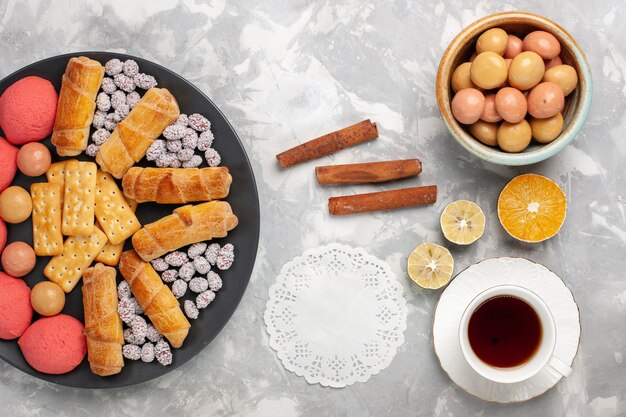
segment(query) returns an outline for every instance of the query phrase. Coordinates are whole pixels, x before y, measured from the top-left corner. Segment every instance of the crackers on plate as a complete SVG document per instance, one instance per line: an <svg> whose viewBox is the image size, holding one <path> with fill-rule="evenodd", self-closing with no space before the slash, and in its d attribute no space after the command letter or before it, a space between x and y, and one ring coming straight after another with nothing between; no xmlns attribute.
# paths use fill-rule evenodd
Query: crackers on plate
<svg viewBox="0 0 626 417"><path fill-rule="evenodd" d="M137 206L136 202L127 200L109 173L98 170L95 163L70 159L52 164L46 173L47 183L32 184L31 191L34 206L33 217L33 238L35 251L38 256L53 256L44 270L44 275L52 281L60 285L65 292L70 292L80 280L84 272L94 260L112 266L118 265L125 240L142 227L134 213ZM63 236L68 236L63 242Z"/></svg>

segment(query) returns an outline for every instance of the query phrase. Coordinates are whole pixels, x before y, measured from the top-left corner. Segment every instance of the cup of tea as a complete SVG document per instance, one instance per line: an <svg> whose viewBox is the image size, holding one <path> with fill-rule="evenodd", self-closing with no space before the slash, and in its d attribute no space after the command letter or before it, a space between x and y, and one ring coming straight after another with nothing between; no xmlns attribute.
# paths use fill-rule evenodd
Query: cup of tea
<svg viewBox="0 0 626 417"><path fill-rule="evenodd" d="M567 377L573 371L569 366L553 354L556 342L556 329L555 322L548 307L542 299L531 291L517 285L501 285L487 289L474 298L464 311L459 328L459 336L461 348L466 361L476 372L485 378L498 383L514 383L524 381L532 377L546 367L559 374Z"/></svg>

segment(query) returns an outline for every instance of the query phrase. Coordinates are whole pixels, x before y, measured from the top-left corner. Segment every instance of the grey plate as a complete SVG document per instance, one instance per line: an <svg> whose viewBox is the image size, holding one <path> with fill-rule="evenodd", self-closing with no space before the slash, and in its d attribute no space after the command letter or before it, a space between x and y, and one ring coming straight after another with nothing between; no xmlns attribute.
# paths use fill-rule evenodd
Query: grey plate
<svg viewBox="0 0 626 417"><path fill-rule="evenodd" d="M62 385L85 388L107 388L127 386L144 382L165 374L180 366L198 354L221 330L228 321L240 302L249 281L257 252L260 222L258 196L252 169L244 149L236 133L225 117L210 99L185 79L165 68L149 61L119 53L97 52L84 52L57 56L37 62L19 70L0 81L0 94L14 82L26 76L35 75L50 80L58 92L61 84L61 78L70 57L82 55L97 60L103 64L110 59L133 59L139 63L140 71L155 76L160 87L166 88L176 97L182 114L202 113L210 120L215 138L214 147L222 157L222 165L227 166L233 178L230 194L227 199L239 219L239 225L226 238L214 240L219 244L232 243L235 247L236 260L230 270L218 272L225 283L213 302L194 320L188 336L182 348L173 350L173 363L165 368L156 362L150 363L126 360L125 366L119 375L103 378L91 373L87 359L71 372L63 375L49 375L38 372L26 363L16 341L0 341L0 357L17 368L38 378ZM176 205L161 205L145 203L138 206L137 215L142 224L152 222L172 212ZM66 305L62 313L71 315L83 321L81 282L66 298ZM8 242L24 241L32 245L32 223L30 219L20 224L8 226ZM24 278L31 288L38 282L46 279L43 275L43 270L48 261L49 257L38 257L35 269ZM28 177L18 172L12 184L21 186L28 190L32 182L46 182L45 175L37 178ZM42 142L52 150L53 162L65 159L57 156L48 138ZM94 160L82 154L78 159ZM127 240L125 250L130 249L132 244ZM144 159L138 165L151 165ZM118 281L123 278L118 273ZM192 297L188 292L186 299ZM35 314L34 321L40 317Z"/></svg>

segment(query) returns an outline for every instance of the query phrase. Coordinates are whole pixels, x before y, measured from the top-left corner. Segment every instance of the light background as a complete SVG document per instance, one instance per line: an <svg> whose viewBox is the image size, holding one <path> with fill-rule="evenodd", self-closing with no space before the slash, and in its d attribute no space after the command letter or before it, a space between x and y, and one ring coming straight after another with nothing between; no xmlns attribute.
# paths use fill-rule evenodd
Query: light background
<svg viewBox="0 0 626 417"><path fill-rule="evenodd" d="M206 4L171 1L0 1L0 77L25 65L56 54L87 50L111 50L142 56L174 70L201 88L224 112L242 139L253 165L261 197L261 240L255 270L241 305L220 335L194 360L158 380L132 388L104 391L70 389L45 383L0 363L0 398L3 415L34 416L128 415L377 416L622 416L626 414L626 255L625 181L626 131L626 4L621 1L413 1L354 0L334 1L270 1L218 0ZM418 244L427 241L445 243L438 224L439 213L448 202L463 198L476 201L487 214L487 231L480 241L465 249L451 248L459 271L480 260L496 256L521 256L540 262L564 278L580 305L583 333L572 376L541 397L524 404L507 406L484 403L455 386L441 369L431 346L431 320L440 292L419 290L405 276L406 255ZM468 154L449 137L436 108L434 81L439 58L450 40L466 25L488 13L515 9L539 13L562 24L578 40L588 57L594 78L593 106L586 124L574 142L551 160L529 167L507 168L486 164ZM305 250L331 242L360 246L388 262L404 286L409 310L406 339L389 368L368 381L340 390L312 386L284 369L269 346L262 318L268 289L283 264ZM280 150L369 117L378 123L381 138L319 161L325 164L416 157L422 159L425 171L418 178L384 186L320 187L313 179L314 162L280 171L274 157ZM497 195L509 179L523 171L547 175L561 185L569 198L568 216L562 231L550 241L531 246L515 242L500 228L495 210ZM328 196L433 183L440 187L436 206L332 219L325 208Z"/></svg>

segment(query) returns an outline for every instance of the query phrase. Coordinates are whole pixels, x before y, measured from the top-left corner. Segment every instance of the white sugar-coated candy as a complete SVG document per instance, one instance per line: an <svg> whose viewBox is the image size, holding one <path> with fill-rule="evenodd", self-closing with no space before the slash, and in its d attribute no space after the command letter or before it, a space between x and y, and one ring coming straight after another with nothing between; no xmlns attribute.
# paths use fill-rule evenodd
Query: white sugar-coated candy
<svg viewBox="0 0 626 417"><path fill-rule="evenodd" d="M187 291L187 286L188 288L187 282L181 279L177 279L172 285L172 292L176 298L180 298L184 296Z"/></svg>
<svg viewBox="0 0 626 417"><path fill-rule="evenodd" d="M170 347L168 343L163 339L156 343L155 348L155 355L158 362L162 365L166 366L172 364L172 355Z"/></svg>
<svg viewBox="0 0 626 417"><path fill-rule="evenodd" d="M182 162L184 162L188 161L192 159L194 155L194 153L193 149L181 149L177 154L177 159Z"/></svg>
<svg viewBox="0 0 626 417"><path fill-rule="evenodd" d="M167 283L171 283L175 281L178 277L179 276L179 272L175 269L169 269L163 272L162 271L161 277L163 281Z"/></svg>
<svg viewBox="0 0 626 417"><path fill-rule="evenodd" d="M155 326L150 323L148 323L147 327L146 338L150 341L155 343L162 339L163 337L160 333L156 328Z"/></svg>
<svg viewBox="0 0 626 417"><path fill-rule="evenodd" d="M162 258L157 258L151 261L151 263L152 267L158 272L162 272L168 269L169 267L168 263Z"/></svg>
<svg viewBox="0 0 626 417"><path fill-rule="evenodd" d="M213 148L209 148L204 152L205 159L209 167L218 167L221 162L221 157L219 153Z"/></svg>
<svg viewBox="0 0 626 417"><path fill-rule="evenodd" d="M216 265L220 270L225 270L230 268L234 260L234 246L230 243L223 246L219 251L217 256Z"/></svg>
<svg viewBox="0 0 626 417"><path fill-rule="evenodd" d="M86 154L87 155L91 157L95 157L99 150L99 146L93 143L91 144L89 144L85 152Z"/></svg>
<svg viewBox="0 0 626 417"><path fill-rule="evenodd" d="M211 125L210 121L205 117L197 113L188 116L189 126L197 131L202 132L206 131L210 129Z"/></svg>
<svg viewBox="0 0 626 417"><path fill-rule="evenodd" d="M107 112L111 107L111 101L109 95L104 92L100 92L97 96L96 101L96 105L98 110Z"/></svg>
<svg viewBox="0 0 626 417"><path fill-rule="evenodd" d="M187 253L189 257L193 259L199 256L203 255L207 248L207 244L203 242L199 242L199 243L192 244L188 249Z"/></svg>
<svg viewBox="0 0 626 417"><path fill-rule="evenodd" d="M111 94L117 90L117 87L113 79L108 77L104 77L101 86L102 91L107 94Z"/></svg>
<svg viewBox="0 0 626 417"><path fill-rule="evenodd" d="M113 58L105 63L105 73L110 76L113 76L122 72L123 70L123 64L119 59L115 58Z"/></svg>
<svg viewBox="0 0 626 417"><path fill-rule="evenodd" d="M205 274L209 272L211 268L210 264L209 263L206 258L202 257L196 257L193 261L197 272L200 274Z"/></svg>
<svg viewBox="0 0 626 417"><path fill-rule="evenodd" d="M188 261L188 257L186 253L181 251L175 251L166 255L164 259L168 264L172 266L179 267Z"/></svg>
<svg viewBox="0 0 626 417"><path fill-rule="evenodd" d="M195 168L201 165L202 163L202 158L198 155L194 155L187 161L183 162L182 166L185 168Z"/></svg>
<svg viewBox="0 0 626 417"><path fill-rule="evenodd" d="M198 138L197 142L197 146L198 150L204 152L211 147L214 140L213 132L209 131L204 131L206 132L202 132Z"/></svg>
<svg viewBox="0 0 626 417"><path fill-rule="evenodd" d="M181 266L178 272L178 276L182 279L187 282L191 280L196 272L196 269L192 261L188 262L187 262Z"/></svg>
<svg viewBox="0 0 626 417"><path fill-rule="evenodd" d="M190 300L185 300L184 305L184 311L188 318L193 319L197 319L199 315L199 310L194 302Z"/></svg>
<svg viewBox="0 0 626 417"><path fill-rule="evenodd" d="M169 152L174 153L178 153L181 149L182 151L182 144L181 140L168 140L166 144L166 147Z"/></svg>
<svg viewBox="0 0 626 417"><path fill-rule="evenodd" d="M125 281L121 281L118 285L118 298L121 300L128 299L132 297L132 293L130 287L130 285Z"/></svg>
<svg viewBox="0 0 626 417"><path fill-rule="evenodd" d="M141 358L141 349L139 346L132 344L125 344L122 349L123 356L127 359L132 360L137 360Z"/></svg>
<svg viewBox="0 0 626 417"><path fill-rule="evenodd" d="M92 135L92 139L95 145L100 146L107 140L111 133L107 130L103 128L100 128L95 131Z"/></svg>
<svg viewBox="0 0 626 417"><path fill-rule="evenodd" d="M132 78L133 77L138 74L139 70L139 66L138 66L137 62L131 59L129 59L124 62L123 67L123 71L125 75Z"/></svg>
<svg viewBox="0 0 626 417"><path fill-rule="evenodd" d="M209 289L215 292L219 291L222 287L223 283L221 278L218 274L213 271L210 271L207 275L207 279L209 287Z"/></svg>
<svg viewBox="0 0 626 417"><path fill-rule="evenodd" d="M194 292L196 293L200 293L206 291L209 287L208 281L204 278L200 277L194 277L189 283L189 289Z"/></svg>
<svg viewBox="0 0 626 417"><path fill-rule="evenodd" d="M213 243L208 246L206 252L205 251L205 256L207 260L211 265L215 265L217 260L217 256L221 247L218 243Z"/></svg>
<svg viewBox="0 0 626 417"><path fill-rule="evenodd" d="M164 140L157 139L150 145L147 151L146 156L147 161L155 161L162 155L166 153L166 145Z"/></svg>
<svg viewBox="0 0 626 417"><path fill-rule="evenodd" d="M142 361L147 363L152 362L155 358L155 351L154 346L152 343L148 342L142 346L141 353L141 359Z"/></svg>
<svg viewBox="0 0 626 417"><path fill-rule="evenodd" d="M215 294L212 290L208 290L199 294L196 298L196 305L198 309L202 309L207 307L215 298Z"/></svg>
<svg viewBox="0 0 626 417"><path fill-rule="evenodd" d="M97 129L103 128L106 119L107 113L102 111L97 110L94 114L92 122L92 125Z"/></svg>
<svg viewBox="0 0 626 417"><path fill-rule="evenodd" d="M181 125L175 123L166 127L164 131L163 132L163 137L168 140L179 140L183 138L185 134L185 127Z"/></svg>
<svg viewBox="0 0 626 417"><path fill-rule="evenodd" d="M136 87L135 83L132 78L122 73L123 74L118 74L114 76L114 81L117 87L122 90L126 92L130 92L134 91Z"/></svg>

